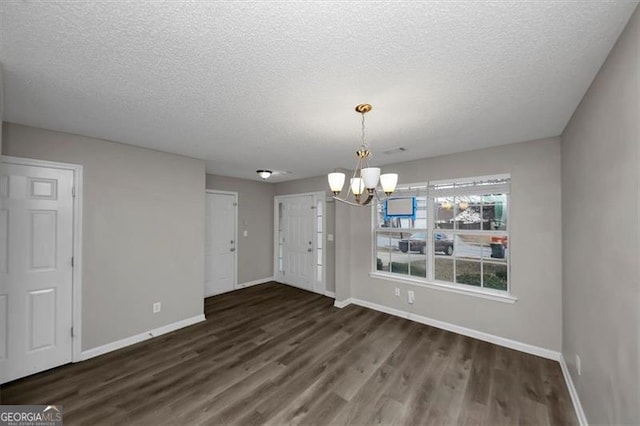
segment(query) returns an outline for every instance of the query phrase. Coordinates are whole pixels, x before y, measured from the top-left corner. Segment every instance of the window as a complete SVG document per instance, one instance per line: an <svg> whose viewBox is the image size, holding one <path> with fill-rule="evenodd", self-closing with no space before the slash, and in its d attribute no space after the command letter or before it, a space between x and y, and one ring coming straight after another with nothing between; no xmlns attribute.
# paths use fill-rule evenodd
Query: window
<svg viewBox="0 0 640 426"><path fill-rule="evenodd" d="M427 201L426 185L411 187L396 190L394 200L400 200L409 208L399 212L389 212L390 203L382 203L377 205L377 226L375 231L376 253L376 270L391 273L426 278L427 274Z"/></svg>
<svg viewBox="0 0 640 426"><path fill-rule="evenodd" d="M413 214L395 216L387 214L387 207L393 200L379 205L374 220L374 228L376 273L392 276L409 276L428 283L454 284L466 288L474 287L478 290L509 292L509 256L508 211L510 188L510 180L508 176L474 178L445 182L431 182L427 185L399 188L392 199L412 199L415 206Z"/></svg>

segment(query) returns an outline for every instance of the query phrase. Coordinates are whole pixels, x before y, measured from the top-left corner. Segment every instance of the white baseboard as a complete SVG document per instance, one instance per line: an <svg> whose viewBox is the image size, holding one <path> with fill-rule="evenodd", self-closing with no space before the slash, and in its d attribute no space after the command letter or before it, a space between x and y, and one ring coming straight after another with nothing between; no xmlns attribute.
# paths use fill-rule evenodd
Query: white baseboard
<svg viewBox="0 0 640 426"><path fill-rule="evenodd" d="M343 308L353 303L353 299L351 298L349 298L342 301L335 300L334 303L334 307L339 308Z"/></svg>
<svg viewBox="0 0 640 426"><path fill-rule="evenodd" d="M560 361L560 363L563 375L568 388L569 393L580 425L583 426L588 426L587 418L582 406L576 389L573 382L572 377L569 370L564 357L562 354Z"/></svg>
<svg viewBox="0 0 640 426"><path fill-rule="evenodd" d="M341 308L351 303L396 316L456 333L520 351L556 361L560 360L562 356L560 352L547 349L483 332L442 321L385 306L355 298L351 298L340 303L339 307L337 300L334 306Z"/></svg>
<svg viewBox="0 0 640 426"><path fill-rule="evenodd" d="M587 419L583 409L563 355L559 352L516 341L460 326L381 305L355 298L350 298L343 301L334 301L334 307L343 308L350 304L354 304L435 327L456 333L520 351L556 361L560 363L564 378L579 422L581 426L588 426Z"/></svg>
<svg viewBox="0 0 640 426"><path fill-rule="evenodd" d="M236 285L236 289L239 289L248 287L265 283L272 281L274 281L274 277L272 276L273 277L269 277L256 280L243 283L239 284Z"/></svg>
<svg viewBox="0 0 640 426"><path fill-rule="evenodd" d="M335 292L332 292L327 290L326 292L325 290L325 295L331 298L334 298L335 300Z"/></svg>
<svg viewBox="0 0 640 426"><path fill-rule="evenodd" d="M80 361L82 361L120 349L149 339L189 326L201 322L205 320L204 313L196 316L157 328L153 330L142 333L104 345L81 352L80 357Z"/></svg>

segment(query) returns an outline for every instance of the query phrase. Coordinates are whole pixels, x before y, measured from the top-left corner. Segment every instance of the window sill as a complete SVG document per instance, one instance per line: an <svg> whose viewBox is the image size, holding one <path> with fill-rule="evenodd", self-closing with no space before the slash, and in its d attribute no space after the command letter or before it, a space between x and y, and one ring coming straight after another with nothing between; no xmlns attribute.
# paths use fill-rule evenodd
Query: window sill
<svg viewBox="0 0 640 426"><path fill-rule="evenodd" d="M386 274L382 272L370 272L369 275L372 278L400 282L412 285L465 295L491 300L506 303L515 303L518 299L514 296L504 292L476 289L470 286L466 286L427 281L409 277L404 277L392 274Z"/></svg>

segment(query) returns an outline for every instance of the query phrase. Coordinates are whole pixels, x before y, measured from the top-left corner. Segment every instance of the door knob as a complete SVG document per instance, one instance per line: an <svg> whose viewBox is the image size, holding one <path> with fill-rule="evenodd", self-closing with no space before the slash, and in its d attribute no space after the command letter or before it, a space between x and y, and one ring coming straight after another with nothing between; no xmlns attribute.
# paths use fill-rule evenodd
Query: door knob
<svg viewBox="0 0 640 426"><path fill-rule="evenodd" d="M236 250L235 248L231 248L230 251L233 252Z"/></svg>
<svg viewBox="0 0 640 426"><path fill-rule="evenodd" d="M312 248L308 248L307 250L308 252L312 252L314 250Z"/></svg>

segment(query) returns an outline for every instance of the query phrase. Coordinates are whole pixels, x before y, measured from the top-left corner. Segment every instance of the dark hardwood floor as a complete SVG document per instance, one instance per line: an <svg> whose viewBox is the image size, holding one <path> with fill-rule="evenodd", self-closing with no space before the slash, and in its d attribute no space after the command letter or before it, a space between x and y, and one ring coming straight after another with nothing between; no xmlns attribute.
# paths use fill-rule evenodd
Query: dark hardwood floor
<svg viewBox="0 0 640 426"><path fill-rule="evenodd" d="M332 299L275 283L269 283L206 299L205 322L80 363L68 365L6 384L0 390L2 404L63 404L65 424L95 425L100 424L280 424L460 424L578 424L558 363L360 307L334 308Z"/></svg>

